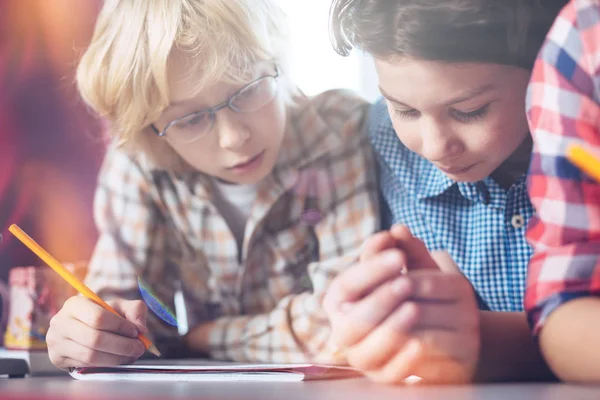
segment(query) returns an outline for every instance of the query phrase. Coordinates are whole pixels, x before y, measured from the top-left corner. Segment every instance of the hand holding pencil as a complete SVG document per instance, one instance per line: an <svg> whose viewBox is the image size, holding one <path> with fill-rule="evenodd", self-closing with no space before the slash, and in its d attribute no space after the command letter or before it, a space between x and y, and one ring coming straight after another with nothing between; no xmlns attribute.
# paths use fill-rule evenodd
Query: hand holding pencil
<svg viewBox="0 0 600 400"><path fill-rule="evenodd" d="M16 225L12 225L8 230L13 234L79 292L84 296L73 296L67 300L61 310L52 318L46 338L50 359L58 367L63 369L93 365L98 366L110 366L131 363L144 354L146 350L156 355L160 355L157 349L144 334L146 331L145 324L147 308L142 301L116 300L109 305L72 274Z"/></svg>

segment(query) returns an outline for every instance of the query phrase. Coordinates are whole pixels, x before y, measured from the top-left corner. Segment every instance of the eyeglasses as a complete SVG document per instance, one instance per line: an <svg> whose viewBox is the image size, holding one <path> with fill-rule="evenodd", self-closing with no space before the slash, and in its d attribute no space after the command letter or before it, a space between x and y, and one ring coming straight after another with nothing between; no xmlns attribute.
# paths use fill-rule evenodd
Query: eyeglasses
<svg viewBox="0 0 600 400"><path fill-rule="evenodd" d="M276 66L274 75L263 76L251 82L237 91L223 102L213 107L198 111L174 120L168 123L161 132L152 123L151 127L159 137L164 137L168 135L169 138L180 143L190 143L199 139L207 135L213 128L215 121L215 116L218 111L224 108L228 108L238 113L251 113L256 111L263 107L275 98L277 91L277 82L276 80L279 76L279 71Z"/></svg>

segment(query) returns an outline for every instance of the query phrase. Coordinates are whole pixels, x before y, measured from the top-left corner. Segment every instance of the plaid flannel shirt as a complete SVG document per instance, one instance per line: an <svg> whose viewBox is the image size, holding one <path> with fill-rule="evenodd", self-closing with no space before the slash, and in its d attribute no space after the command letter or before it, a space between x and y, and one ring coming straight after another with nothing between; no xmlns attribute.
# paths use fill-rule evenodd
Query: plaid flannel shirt
<svg viewBox="0 0 600 400"><path fill-rule="evenodd" d="M284 362L306 362L327 353L329 323L320 305L323 295L333 277L357 259L362 243L379 228L379 216L375 164L363 126L367 108L366 102L345 91L331 91L312 98L302 97L288 109L288 122L284 140L275 169L258 186L257 197L246 225L242 253L239 258L236 240L212 200L212 181L200 173L176 174L154 167L144 156L133 157L114 147L109 150L101 171L95 205L95 217L101 234L89 266L86 282L103 297L139 298L136 281L140 276L159 298L172 309L174 292L181 283L185 296L191 328L206 321L215 321L210 337L209 355L214 358L241 361ZM177 337L177 331L152 317L148 324L153 337Z"/></svg>
<svg viewBox="0 0 600 400"><path fill-rule="evenodd" d="M574 143L584 144L589 149L600 151L600 28L600 2L588 0L576 0L568 4L556 20L538 57L528 91L528 116L535 144L529 178L529 193L537 213L529 227L528 238L534 249L534 256L530 259L525 304L534 334L538 334L549 314L569 300L583 296L600 295L600 185L573 166L565 157L568 146Z"/></svg>

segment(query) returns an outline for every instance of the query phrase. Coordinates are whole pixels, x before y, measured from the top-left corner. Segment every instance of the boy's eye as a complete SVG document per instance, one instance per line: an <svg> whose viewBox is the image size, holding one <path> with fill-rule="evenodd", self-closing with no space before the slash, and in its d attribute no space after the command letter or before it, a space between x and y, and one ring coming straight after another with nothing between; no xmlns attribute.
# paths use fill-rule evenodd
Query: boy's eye
<svg viewBox="0 0 600 400"><path fill-rule="evenodd" d="M245 97L245 98L250 97L256 93L258 88L257 85L253 85L253 86L248 87L239 93L238 96Z"/></svg>
<svg viewBox="0 0 600 400"><path fill-rule="evenodd" d="M202 114L197 114L192 116L188 119L184 121L186 126L195 126L204 122L206 121L207 115L206 113L200 113Z"/></svg>
<svg viewBox="0 0 600 400"><path fill-rule="evenodd" d="M402 121L404 120L417 118L420 116L420 112L417 110L411 109L413 110L404 110L394 109L394 117L399 120Z"/></svg>
<svg viewBox="0 0 600 400"><path fill-rule="evenodd" d="M484 118L488 112L490 107L490 103L489 103L471 112L463 112L456 110L450 110L450 114L451 114L453 118L460 122L465 123L469 123Z"/></svg>

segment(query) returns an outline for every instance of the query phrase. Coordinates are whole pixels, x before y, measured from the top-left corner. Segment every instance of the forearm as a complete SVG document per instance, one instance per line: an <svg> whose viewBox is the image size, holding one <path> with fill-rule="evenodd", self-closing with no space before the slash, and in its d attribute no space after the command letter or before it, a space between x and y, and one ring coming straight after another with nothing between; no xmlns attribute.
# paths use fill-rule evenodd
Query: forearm
<svg viewBox="0 0 600 400"><path fill-rule="evenodd" d="M481 381L539 380L548 380L553 379L552 373L545 362L538 347L532 339L525 313L491 312L481 311L480 329L481 333L481 347L480 358L476 375L476 380Z"/></svg>
<svg viewBox="0 0 600 400"><path fill-rule="evenodd" d="M548 363L558 377L566 381L590 383L600 383L600 346L598 346L598 332L600 332L600 298L594 297L585 297L565 303L552 313L541 330L540 339L541 348Z"/></svg>
<svg viewBox="0 0 600 400"><path fill-rule="evenodd" d="M319 299L314 295L305 293L285 298L272 312L248 316L228 316L196 326L183 338L188 348L195 351L208 353L212 358L248 362L308 362L316 360L326 348L325 344L329 336L329 326L328 321L321 308Z"/></svg>
<svg viewBox="0 0 600 400"><path fill-rule="evenodd" d="M210 346L210 333L214 328L215 322L207 322L198 325L189 331L182 339L185 346L192 351L201 353L208 354Z"/></svg>

